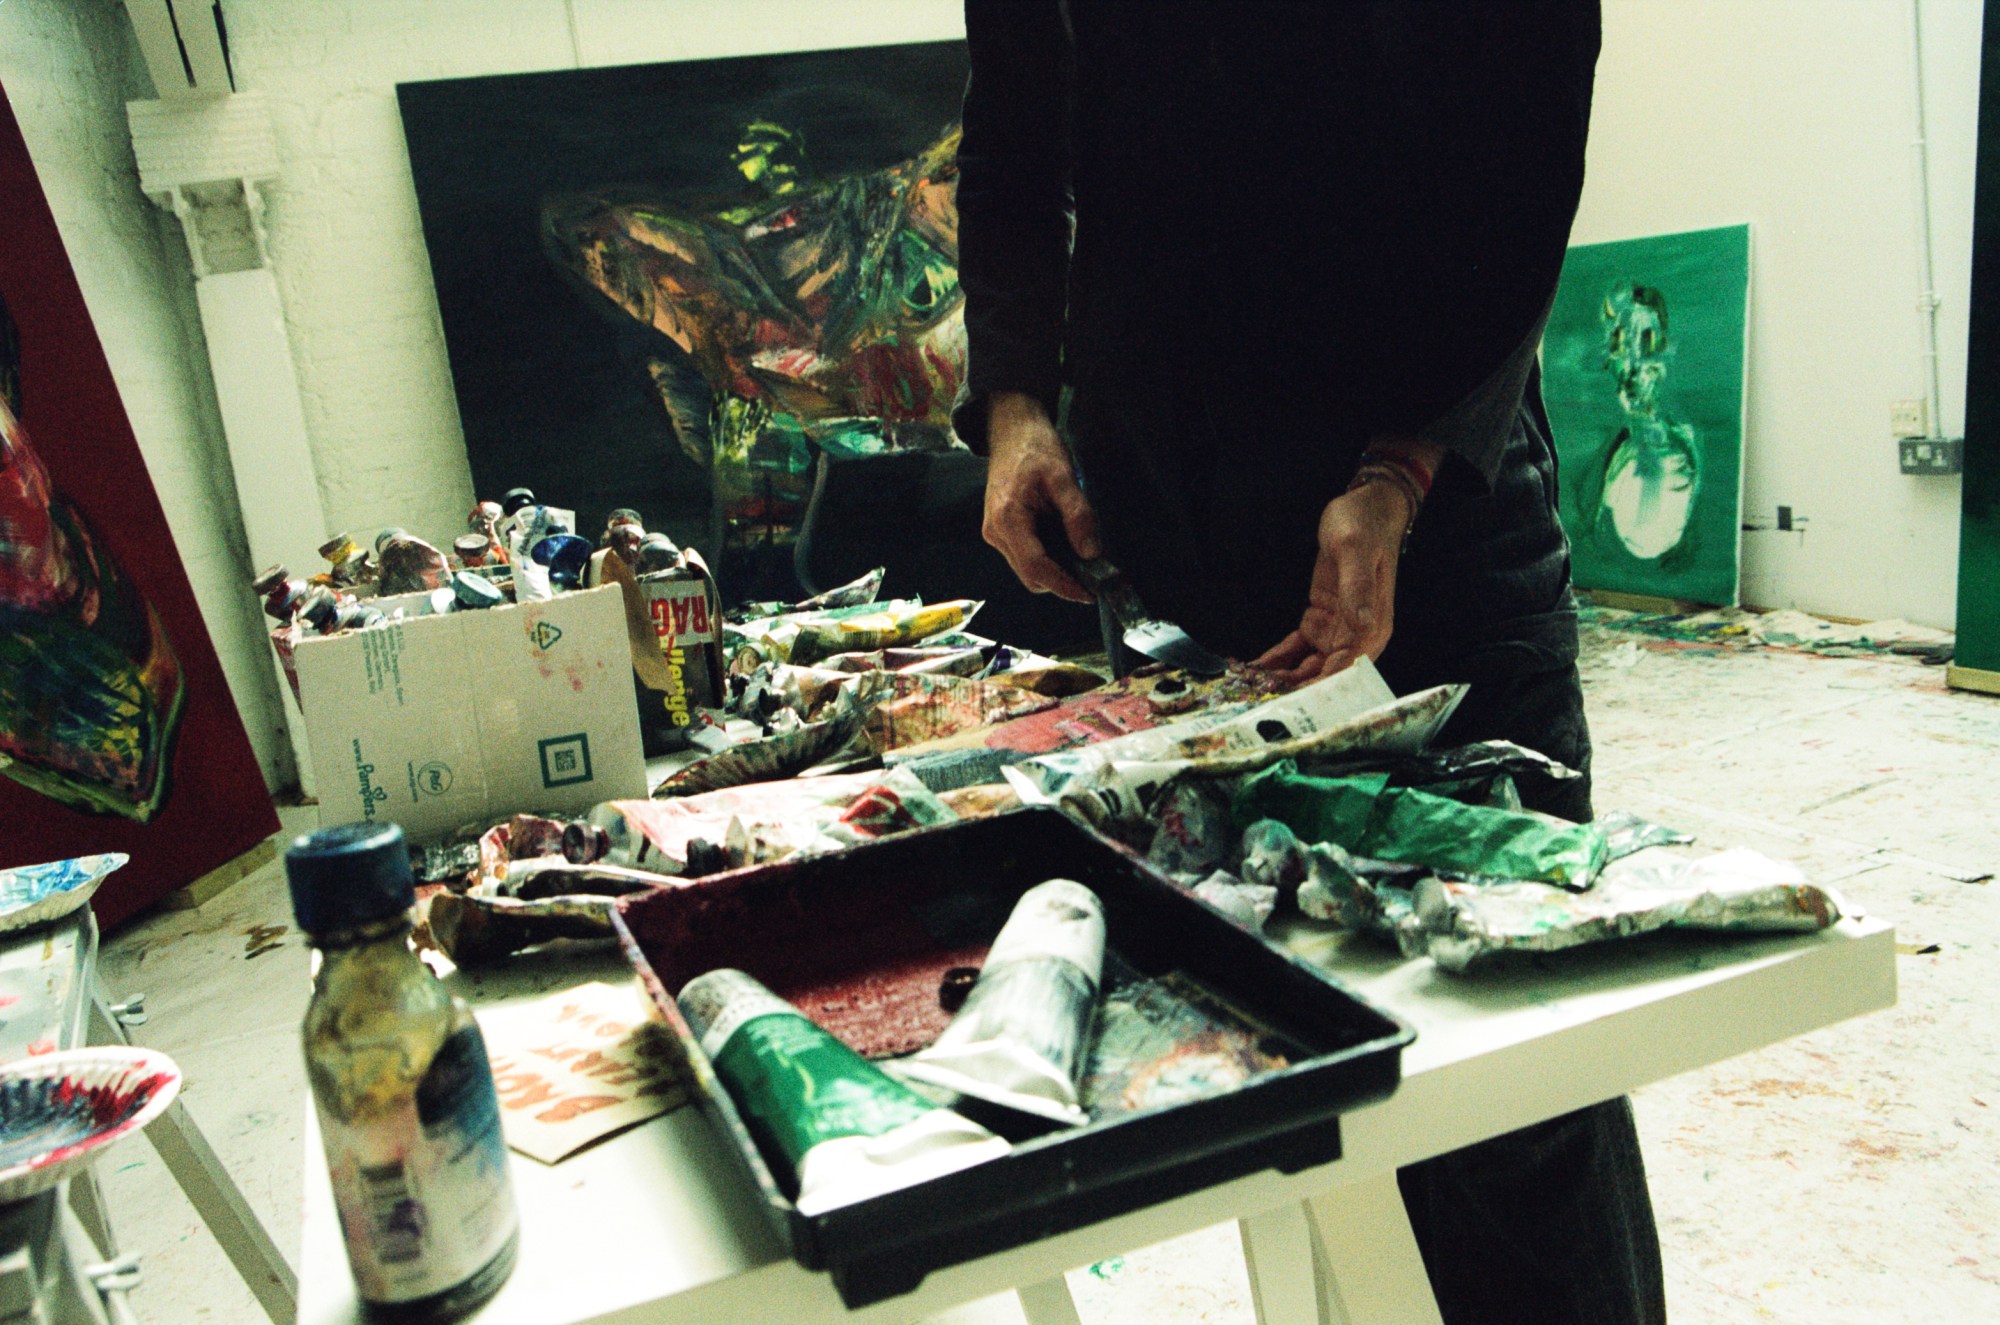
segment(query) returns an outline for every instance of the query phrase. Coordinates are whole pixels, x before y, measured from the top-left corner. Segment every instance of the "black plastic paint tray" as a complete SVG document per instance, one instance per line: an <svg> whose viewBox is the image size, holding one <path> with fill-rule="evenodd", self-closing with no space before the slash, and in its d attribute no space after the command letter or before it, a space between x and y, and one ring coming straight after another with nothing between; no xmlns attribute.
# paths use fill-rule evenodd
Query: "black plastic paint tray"
<svg viewBox="0 0 2000 1325"><path fill-rule="evenodd" d="M843 1300L853 1308L912 1291L929 1271L1025 1244L1265 1169L1296 1172L1340 1157L1340 1113L1391 1095L1400 1081L1400 1054L1415 1032L1322 972L1272 947L1147 868L1138 858L1050 809L1030 809L896 837L833 854L713 875L694 886L620 900L620 939L668 1029L691 1092L762 1195L771 1222L803 1266L829 1272ZM738 966L776 989L841 972L872 980L875 966L911 967L910 945L930 947L913 965L979 958L1023 890L1054 876L1075 879L1096 891L1107 911L1107 966L1144 978L1180 971L1296 1047L1292 1062L1222 1094L1110 1117L1022 1142L1003 1158L807 1218L787 1199L673 1000L683 983L717 966Z"/></svg>

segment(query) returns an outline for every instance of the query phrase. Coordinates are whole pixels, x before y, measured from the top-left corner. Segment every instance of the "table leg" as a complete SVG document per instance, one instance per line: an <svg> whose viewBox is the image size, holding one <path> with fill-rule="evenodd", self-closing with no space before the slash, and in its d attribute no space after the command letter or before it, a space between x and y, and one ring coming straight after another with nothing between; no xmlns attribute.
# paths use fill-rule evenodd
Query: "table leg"
<svg viewBox="0 0 2000 1325"><path fill-rule="evenodd" d="M1392 1172L1333 1189L1302 1204L1288 1206L1238 1221L1258 1325L1443 1325Z"/></svg>
<svg viewBox="0 0 2000 1325"><path fill-rule="evenodd" d="M297 1276L186 1109L177 1098L145 1132L157 1153L274 1325L292 1325L297 1315ZM101 986L93 990L91 1042L129 1044L124 1028L109 1010Z"/></svg>
<svg viewBox="0 0 2000 1325"><path fill-rule="evenodd" d="M100 1258L109 1260L118 1254L101 1193L93 1168L87 1167L71 1178L69 1187L70 1205L79 1223L88 1235Z"/></svg>
<svg viewBox="0 0 2000 1325"><path fill-rule="evenodd" d="M180 1101L176 1100L146 1131L149 1140L274 1325L291 1325L297 1314L297 1277Z"/></svg>
<svg viewBox="0 0 2000 1325"><path fill-rule="evenodd" d="M1393 1172L1387 1172L1355 1183L1345 1184L1308 1200L1305 1208L1313 1234L1317 1265L1334 1321L1344 1325L1443 1325Z"/></svg>
<svg viewBox="0 0 2000 1325"><path fill-rule="evenodd" d="M1311 1227L1304 1204L1293 1204L1239 1221L1239 1233L1250 1282L1255 1318L1260 1325L1324 1325Z"/></svg>
<svg viewBox="0 0 2000 1325"><path fill-rule="evenodd" d="M1016 1290L1027 1325L1082 1325L1064 1277L1059 1275L1051 1279L1034 1285L1020 1287Z"/></svg>

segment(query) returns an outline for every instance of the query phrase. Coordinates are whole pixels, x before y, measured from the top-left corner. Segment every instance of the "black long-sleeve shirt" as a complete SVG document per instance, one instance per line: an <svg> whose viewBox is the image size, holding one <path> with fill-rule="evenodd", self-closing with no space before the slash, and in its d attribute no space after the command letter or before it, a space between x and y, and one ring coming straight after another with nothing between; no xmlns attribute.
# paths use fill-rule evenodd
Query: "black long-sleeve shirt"
<svg viewBox="0 0 2000 1325"><path fill-rule="evenodd" d="M967 0L970 59L958 193L971 371L960 433L981 447L986 398L1000 390L1026 391L1054 410L1060 387L1072 388L1069 432L1112 557L1129 570L1154 607L1229 650L1250 654L1276 642L1303 610L1319 509L1344 489L1371 437L1414 434L1451 455L1402 564L1394 654L1412 661L1534 635L1536 619L1567 616L1567 550L1554 514L1553 462L1533 362L1579 193L1598 33L1597 0L1351 0L1213 5L1154 0Z"/></svg>

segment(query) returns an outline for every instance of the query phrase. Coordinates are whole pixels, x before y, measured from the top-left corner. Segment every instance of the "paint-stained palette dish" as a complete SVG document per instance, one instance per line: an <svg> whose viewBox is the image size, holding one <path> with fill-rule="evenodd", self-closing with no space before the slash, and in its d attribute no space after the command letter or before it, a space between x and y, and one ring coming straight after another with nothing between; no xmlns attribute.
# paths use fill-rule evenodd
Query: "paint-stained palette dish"
<svg viewBox="0 0 2000 1325"><path fill-rule="evenodd" d="M65 916L88 902L104 878L130 861L124 853L106 853L0 870L0 934L25 929Z"/></svg>
<svg viewBox="0 0 2000 1325"><path fill-rule="evenodd" d="M144 1128L170 1106L180 1089L183 1074L170 1058L156 1051L132 1047L98 1047L61 1052L22 1060L0 1067L0 1205L22 1200L52 1186L94 1160L109 1145Z"/></svg>

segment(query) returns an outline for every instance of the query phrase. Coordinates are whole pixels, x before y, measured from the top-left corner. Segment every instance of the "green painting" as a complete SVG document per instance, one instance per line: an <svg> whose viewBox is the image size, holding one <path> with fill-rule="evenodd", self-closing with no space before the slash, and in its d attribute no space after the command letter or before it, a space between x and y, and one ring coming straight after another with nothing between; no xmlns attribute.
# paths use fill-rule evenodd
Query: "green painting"
<svg viewBox="0 0 2000 1325"><path fill-rule="evenodd" d="M1736 226L1574 247L1568 251L1543 342L1543 390L1560 464L1560 512L1572 544L1574 580L1579 587L1734 605L1738 592L1749 227Z"/></svg>

